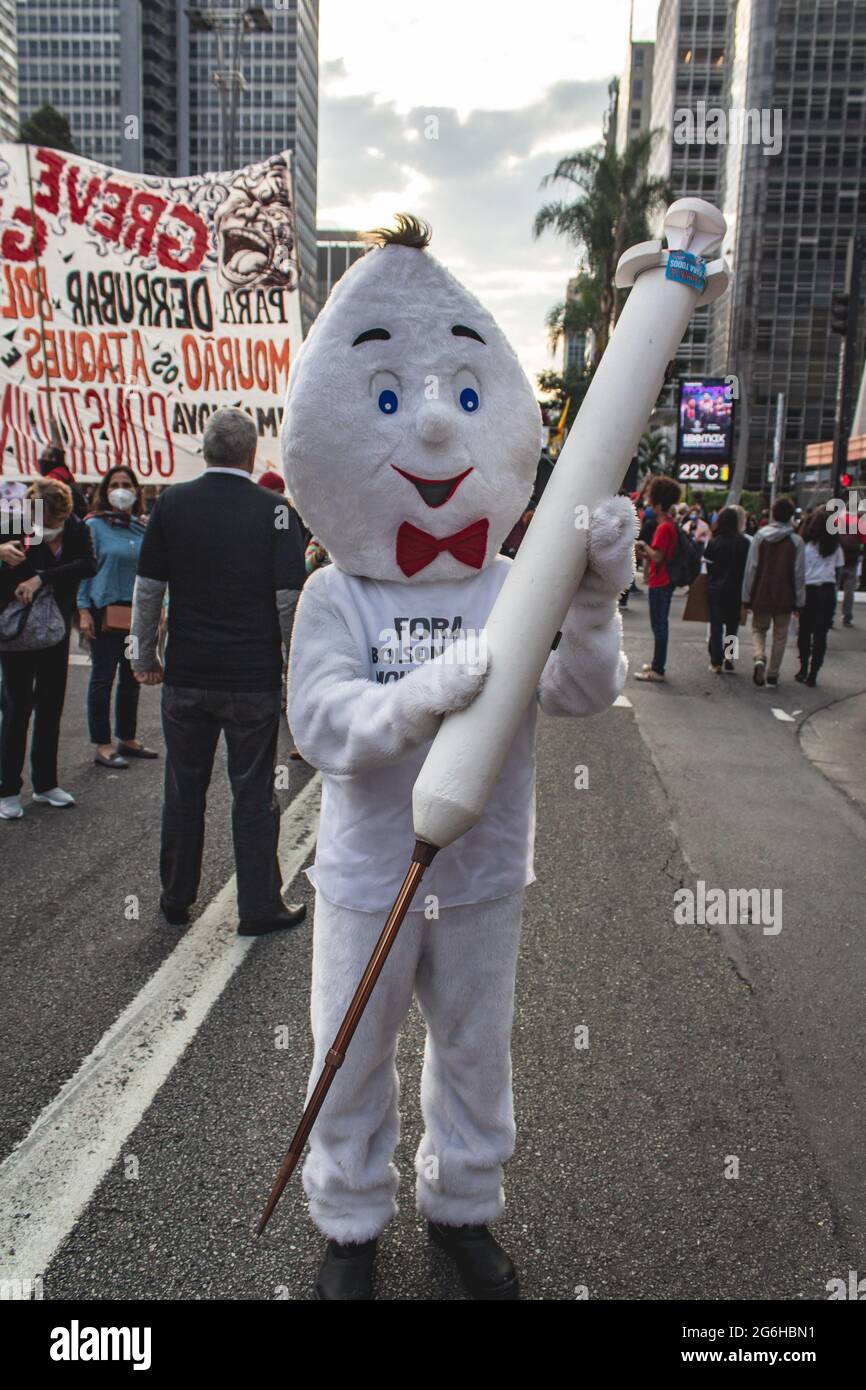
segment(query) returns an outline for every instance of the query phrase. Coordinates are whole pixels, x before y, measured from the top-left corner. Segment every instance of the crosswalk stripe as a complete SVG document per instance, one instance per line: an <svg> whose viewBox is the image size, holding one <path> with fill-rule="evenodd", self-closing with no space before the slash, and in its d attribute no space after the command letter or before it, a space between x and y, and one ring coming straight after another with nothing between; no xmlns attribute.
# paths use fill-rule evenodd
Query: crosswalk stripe
<svg viewBox="0 0 866 1390"><path fill-rule="evenodd" d="M256 940L236 936L235 877L231 877L172 952L35 1121L29 1133L0 1166L0 1282L5 1287L40 1276L74 1226L168 1076ZM316 774L287 808L281 819L279 854L286 885L297 875L316 842L322 776Z"/></svg>

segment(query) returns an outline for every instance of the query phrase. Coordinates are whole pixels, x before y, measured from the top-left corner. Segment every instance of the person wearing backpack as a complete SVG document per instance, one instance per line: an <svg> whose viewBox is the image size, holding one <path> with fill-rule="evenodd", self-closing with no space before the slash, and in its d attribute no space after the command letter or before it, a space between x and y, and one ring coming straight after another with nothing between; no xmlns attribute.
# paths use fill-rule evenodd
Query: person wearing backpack
<svg viewBox="0 0 866 1390"><path fill-rule="evenodd" d="M670 514L680 498L680 486L673 478L660 476L652 480L647 498L658 522L651 543L639 542L639 554L649 560L648 588L650 620L654 638L653 660L636 673L636 679L651 683L664 681L669 631L669 615L672 596L676 585L689 582L679 577L675 565L683 542L693 549L689 541L682 536Z"/></svg>
<svg viewBox="0 0 866 1390"><path fill-rule="evenodd" d="M804 541L793 529L794 504L788 497L778 497L773 505L771 521L759 530L750 548L744 576L742 597L743 605L752 610L754 681L757 686L776 688L787 641L791 617L794 611L803 609L806 602ZM773 633L769 661L766 652L766 638L772 624Z"/></svg>

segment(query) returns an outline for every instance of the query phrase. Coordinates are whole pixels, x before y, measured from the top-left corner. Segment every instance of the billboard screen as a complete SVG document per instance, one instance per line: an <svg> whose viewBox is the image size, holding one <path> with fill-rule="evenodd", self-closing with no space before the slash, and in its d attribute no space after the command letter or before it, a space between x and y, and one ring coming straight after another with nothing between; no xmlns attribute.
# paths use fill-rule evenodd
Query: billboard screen
<svg viewBox="0 0 866 1390"><path fill-rule="evenodd" d="M239 170L173 179L126 173L62 151L21 145L1 145L0 160L0 482L37 474L39 452L57 435L63 443L68 467L79 479L96 480L113 464L130 464L144 483L166 484L196 476L202 470L201 436L209 414L222 405L240 406L251 414L260 435L257 465L279 466L279 433L289 368L302 339L290 159L287 153Z"/></svg>
<svg viewBox="0 0 866 1390"><path fill-rule="evenodd" d="M729 477L733 443L733 387L731 381L720 378L689 378L680 380L679 393L677 450L678 476L679 480L711 483L726 483Z"/></svg>

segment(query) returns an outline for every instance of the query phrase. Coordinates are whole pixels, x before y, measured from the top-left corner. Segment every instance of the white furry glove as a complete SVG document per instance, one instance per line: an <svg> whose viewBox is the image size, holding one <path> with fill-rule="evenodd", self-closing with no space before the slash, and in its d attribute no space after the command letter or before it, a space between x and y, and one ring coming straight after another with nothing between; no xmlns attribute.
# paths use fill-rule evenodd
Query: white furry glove
<svg viewBox="0 0 866 1390"><path fill-rule="evenodd" d="M631 585L635 572L634 548L638 529L635 509L629 498L618 496L603 501L593 512L590 519L588 543L588 567L578 591L578 598L594 603L616 598Z"/></svg>
<svg viewBox="0 0 866 1390"><path fill-rule="evenodd" d="M327 601L327 581L316 576L307 583L299 603L291 650L288 717L298 750L312 766L335 775L353 775L393 761L434 738L442 715L467 706L485 682L487 666L460 640L434 659L411 670L399 680L378 684L365 672L357 641Z"/></svg>
<svg viewBox="0 0 866 1390"><path fill-rule="evenodd" d="M591 515L588 542L588 567L564 621L559 645L547 661L538 686L538 700L545 713L561 716L581 716L595 714L608 707L622 690L627 672L627 662L622 649L622 627L616 603L620 595L630 584L635 573L634 550L637 528L635 509L628 498L614 497L600 504Z"/></svg>
<svg viewBox="0 0 866 1390"><path fill-rule="evenodd" d="M420 741L433 737L439 716L466 707L479 692L485 681L489 667L489 662L485 653L475 660L464 639L460 638L437 657L417 667L398 683L400 690L400 714L410 719L415 718L419 725L429 729L428 717L432 717L434 724L433 732L425 732Z"/></svg>

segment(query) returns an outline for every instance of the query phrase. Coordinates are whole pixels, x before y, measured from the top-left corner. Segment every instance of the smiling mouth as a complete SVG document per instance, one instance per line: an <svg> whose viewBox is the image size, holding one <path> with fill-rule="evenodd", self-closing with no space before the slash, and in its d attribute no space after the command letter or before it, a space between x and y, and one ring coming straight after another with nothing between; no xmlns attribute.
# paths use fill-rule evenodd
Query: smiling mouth
<svg viewBox="0 0 866 1390"><path fill-rule="evenodd" d="M471 467L455 477L443 479L433 479L423 478L409 473L392 464L392 468L414 485L425 504L432 508L436 508L442 506L452 497L463 480L473 471Z"/></svg>

